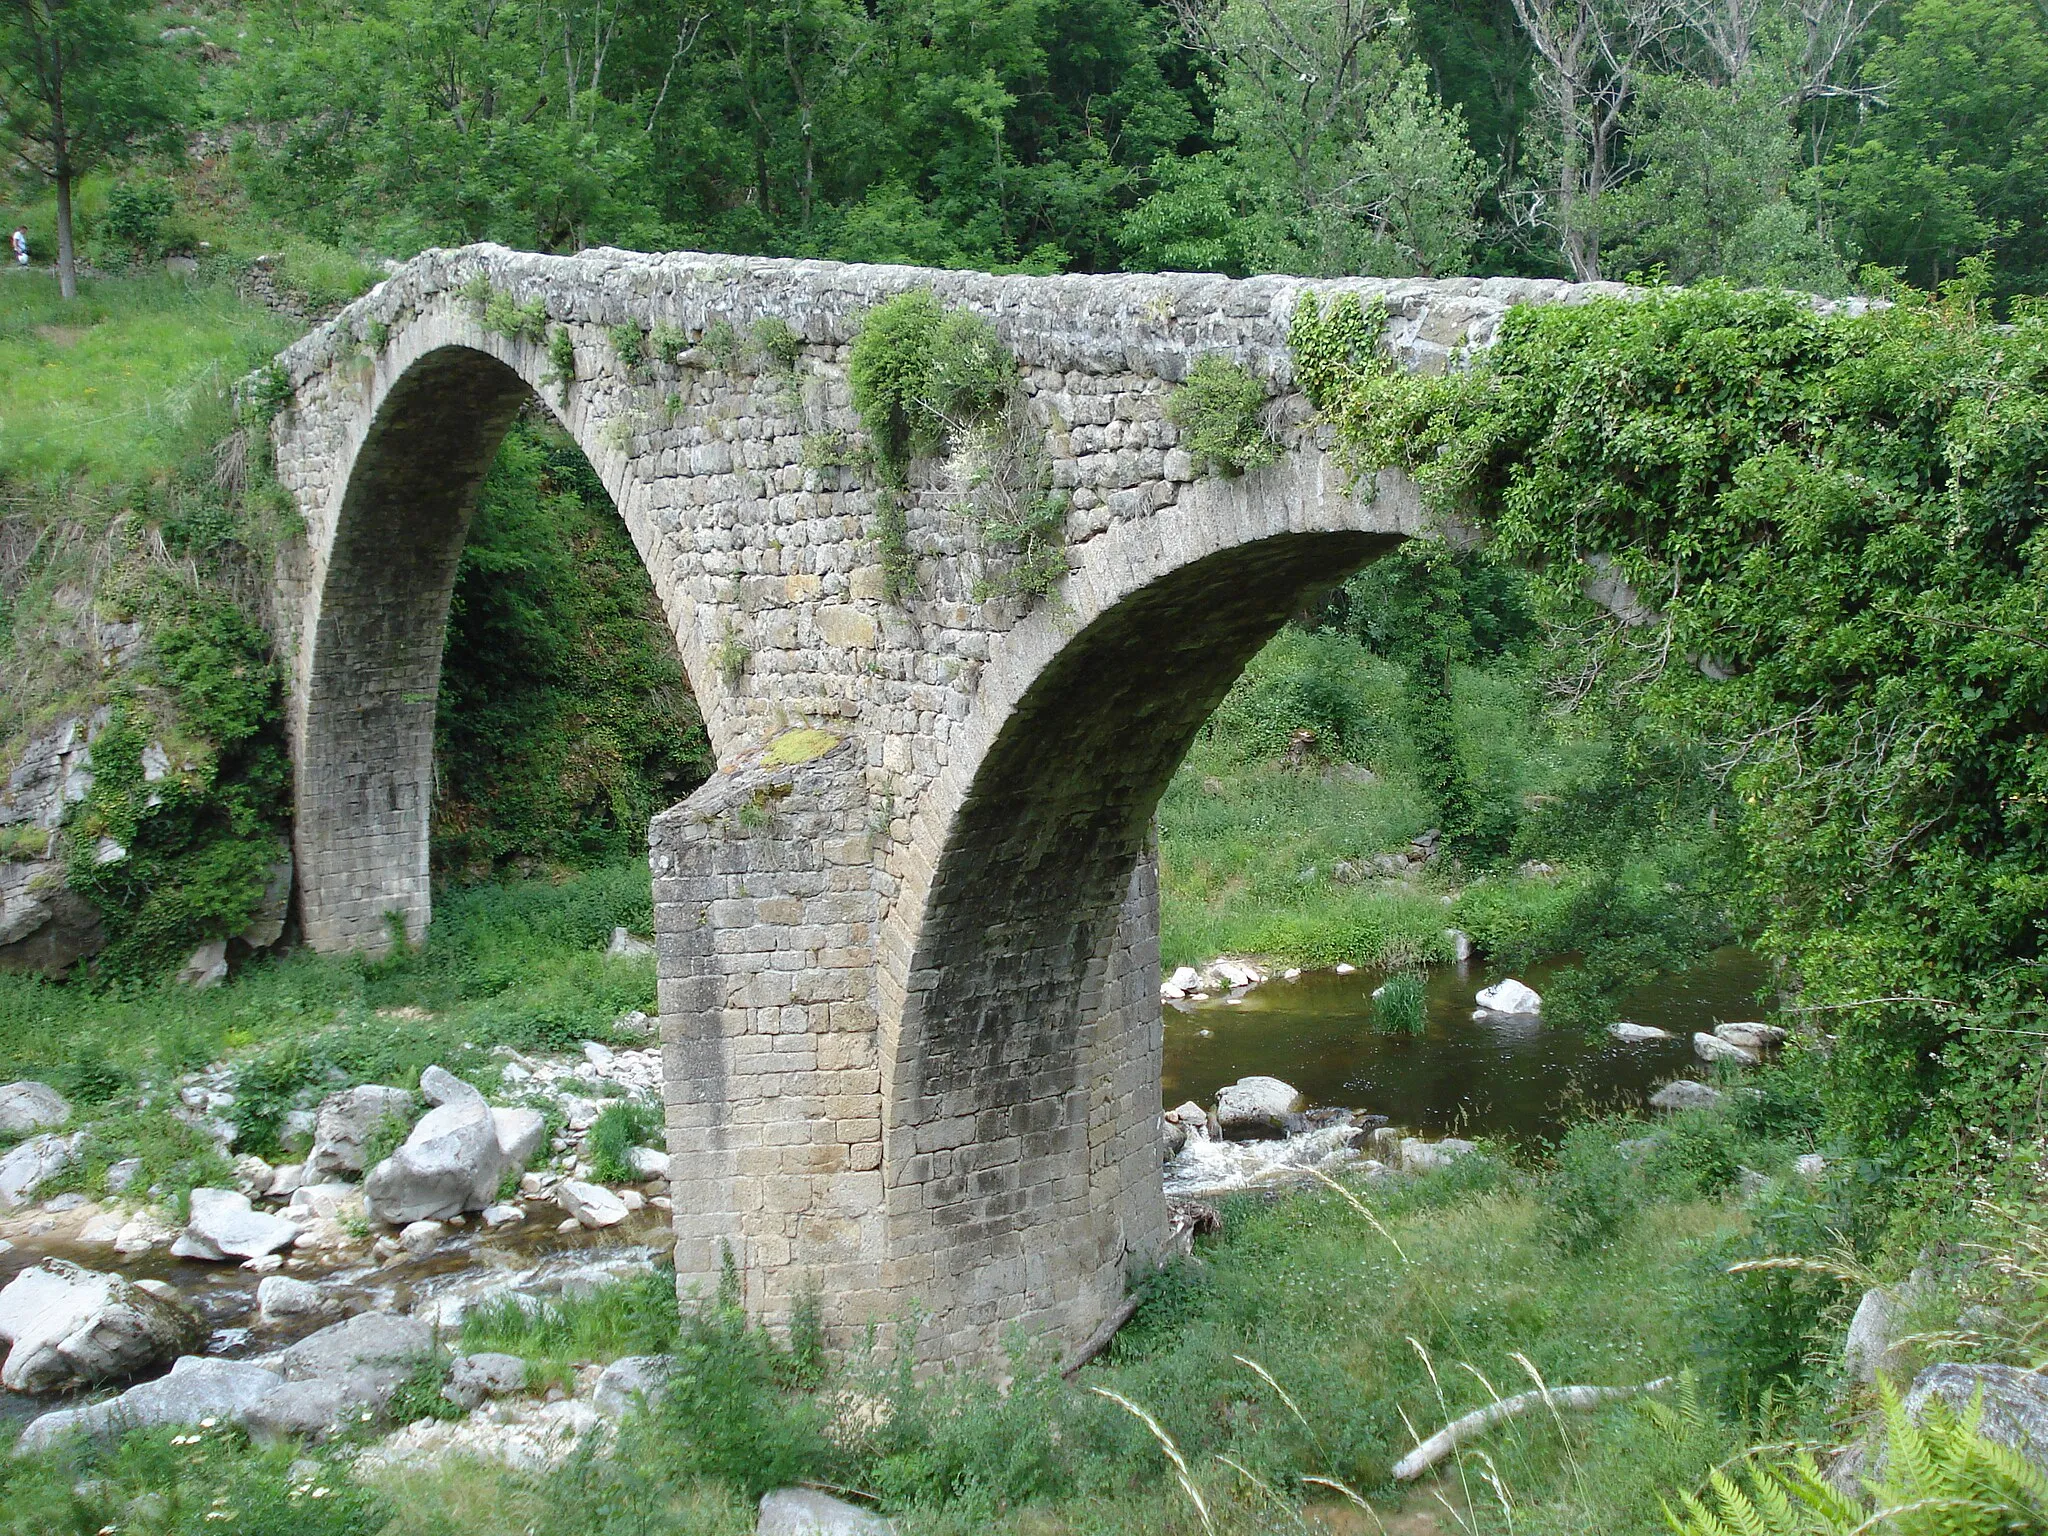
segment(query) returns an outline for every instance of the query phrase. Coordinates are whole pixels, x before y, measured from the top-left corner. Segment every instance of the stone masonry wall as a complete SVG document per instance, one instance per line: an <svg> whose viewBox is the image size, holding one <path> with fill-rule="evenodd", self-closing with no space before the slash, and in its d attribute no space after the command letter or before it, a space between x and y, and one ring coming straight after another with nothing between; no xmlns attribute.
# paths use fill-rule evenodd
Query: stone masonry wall
<svg viewBox="0 0 2048 1536"><path fill-rule="evenodd" d="M1303 292L1384 298L1390 350L1410 368L1441 369L1491 340L1506 309L1620 290L1512 280L1318 282L1186 275L1034 278L688 254L539 257L483 246L424 254L281 356L293 398L272 429L278 474L304 514L306 538L278 575L289 613L302 921L316 946L377 948L393 916L415 935L426 925L433 702L449 585L478 484L514 411L538 397L576 437L614 500L654 581L725 771L652 828L680 1271L704 1286L730 1248L752 1308L777 1320L812 1286L839 1332L924 1307L927 1354L989 1352L1012 1321L1080 1339L1159 1244L1157 886L1146 848L1152 806L1202 718L1301 597L1425 526L1414 488L1395 475L1354 490L1292 390L1285 330ZM969 465L918 465L907 510L918 591L888 603L845 363L863 313L912 286L987 315L1018 358L1018 407L1043 444L1051 485L1069 494L1069 578L1050 599L975 601L976 583L1001 564L960 513ZM1233 480L1199 477L1163 410L1175 381L1213 352L1271 381L1282 461ZM696 343L679 362L619 355L612 327L674 327ZM547 327L519 339L487 330L476 282L516 304L541 303ZM793 368L745 339L761 318L782 320L801 340ZM776 761L797 729L827 731L835 745L814 760ZM574 379L554 378L547 332L559 326L574 343Z"/></svg>

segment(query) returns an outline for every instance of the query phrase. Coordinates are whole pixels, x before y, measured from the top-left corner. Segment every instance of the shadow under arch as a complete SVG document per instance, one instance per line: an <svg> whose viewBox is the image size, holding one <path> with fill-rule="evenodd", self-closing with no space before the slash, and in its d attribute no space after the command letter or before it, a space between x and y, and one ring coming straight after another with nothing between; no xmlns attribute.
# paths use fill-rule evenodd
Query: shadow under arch
<svg viewBox="0 0 2048 1536"><path fill-rule="evenodd" d="M1284 532L1195 559L1131 593L1085 624L1032 680L977 766L935 866L910 959L901 1020L885 1087L892 1248L899 1254L934 1232L932 1288L946 1328L984 1340L991 1324L1105 1316L1121 1294L1130 1255L1150 1256L1164 1235L1156 1125L1160 1046L1156 867L1149 848L1152 811L1195 736L1250 660L1316 588L1332 583L1403 541L1399 534L1327 529Z"/></svg>
<svg viewBox="0 0 2048 1536"><path fill-rule="evenodd" d="M399 920L410 943L424 937L431 910L430 861L436 715L451 597L481 488L512 425L530 405L544 406L594 467L614 510L624 515L617 475L606 475L573 423L508 361L460 343L437 346L408 362L390 382L344 469L346 477L327 547L315 551L313 604L303 637L302 682L294 728L294 842L302 926L315 950L359 949L374 954L387 947Z"/></svg>

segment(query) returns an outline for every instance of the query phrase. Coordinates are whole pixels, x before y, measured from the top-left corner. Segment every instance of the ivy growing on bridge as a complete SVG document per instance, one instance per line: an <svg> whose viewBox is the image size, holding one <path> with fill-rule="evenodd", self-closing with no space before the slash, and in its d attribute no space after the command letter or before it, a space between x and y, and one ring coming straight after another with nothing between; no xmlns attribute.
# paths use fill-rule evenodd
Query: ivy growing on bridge
<svg viewBox="0 0 2048 1536"><path fill-rule="evenodd" d="M1050 471L1040 434L1017 401L1017 361L988 321L968 310L946 310L929 290L915 289L878 304L866 314L849 356L849 381L880 481L876 537L891 601L903 601L916 587L904 499L913 460L951 454L967 497L954 510L970 520L984 545L1005 552L1008 558L974 589L977 602L1012 594L1045 595L1068 573L1065 539L1066 497L1050 489Z"/></svg>
<svg viewBox="0 0 2048 1536"><path fill-rule="evenodd" d="M1559 699L1697 744L1743 811L1729 896L1764 948L1782 962L1792 1014L1825 1062L1839 1124L1879 1157L1973 1148L1993 1162L2008 1138L2032 1133L2040 1067L2048 873L2048 306L2019 304L2009 326L1991 325L1981 274L1877 312L1822 314L1798 298L1715 287L1512 313L1495 348L1466 373L1414 378L1357 342L1362 315L1304 309L1296 324L1297 363L1357 471L1403 466L1439 511L1488 524L1500 550L1532 566Z"/></svg>

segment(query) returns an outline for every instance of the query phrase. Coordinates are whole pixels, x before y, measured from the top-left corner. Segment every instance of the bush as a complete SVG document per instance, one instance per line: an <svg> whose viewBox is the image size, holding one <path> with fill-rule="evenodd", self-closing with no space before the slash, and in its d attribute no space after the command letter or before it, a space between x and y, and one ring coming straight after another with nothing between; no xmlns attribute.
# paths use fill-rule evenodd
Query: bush
<svg viewBox="0 0 2048 1536"><path fill-rule="evenodd" d="M1426 1029L1426 984L1424 974L1418 970L1401 970L1388 977L1372 995L1372 1012L1374 1027L1384 1032L1419 1034Z"/></svg>
<svg viewBox="0 0 2048 1536"><path fill-rule="evenodd" d="M1180 429L1181 444L1193 457L1198 471L1233 476L1276 460L1280 449L1266 427L1267 386L1239 364L1217 355L1200 359L1168 399L1166 418Z"/></svg>
<svg viewBox="0 0 2048 1536"><path fill-rule="evenodd" d="M1635 1214L1641 1202L1641 1174L1618 1149L1613 1126L1593 1123L1572 1127L1559 1142L1554 1167L1543 1187L1550 1235L1567 1254L1581 1255L1609 1245Z"/></svg>
<svg viewBox="0 0 2048 1536"><path fill-rule="evenodd" d="M606 1106L591 1125L586 1141L596 1180L605 1183L636 1182L642 1177L632 1166L628 1156L635 1147L656 1144L663 1130L661 1111L657 1106L638 1102L620 1102Z"/></svg>
<svg viewBox="0 0 2048 1536"><path fill-rule="evenodd" d="M848 375L853 403L862 420L877 466L887 484L901 487L911 458L934 447L933 425L923 404L934 341L944 315L936 297L927 289L908 291L873 307L864 316L848 357Z"/></svg>

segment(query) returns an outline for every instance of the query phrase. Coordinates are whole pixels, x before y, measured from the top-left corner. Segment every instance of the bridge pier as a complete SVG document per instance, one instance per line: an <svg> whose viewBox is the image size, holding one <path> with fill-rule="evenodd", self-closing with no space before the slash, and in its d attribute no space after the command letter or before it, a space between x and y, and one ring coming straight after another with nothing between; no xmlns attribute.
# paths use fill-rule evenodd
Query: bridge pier
<svg viewBox="0 0 2048 1536"><path fill-rule="evenodd" d="M888 880L875 869L867 793L851 743L839 742L810 762L778 765L753 752L654 822L651 832L669 1150L681 1177L673 1184L679 1286L708 1296L731 1264L750 1314L781 1326L809 1296L819 1301L835 1343L855 1344L872 1324L888 1339L915 1314L919 1359L966 1359L988 1354L1013 1326L1070 1340L1085 1337L1119 1302L1130 1271L1155 1261L1165 1240L1157 1104L1161 1046L1156 851L1146 846L1080 966L1073 1014L1014 1042L1008 1069L953 1088L943 1118L920 1106L908 1074L884 1070L895 1052L873 1005Z"/></svg>

